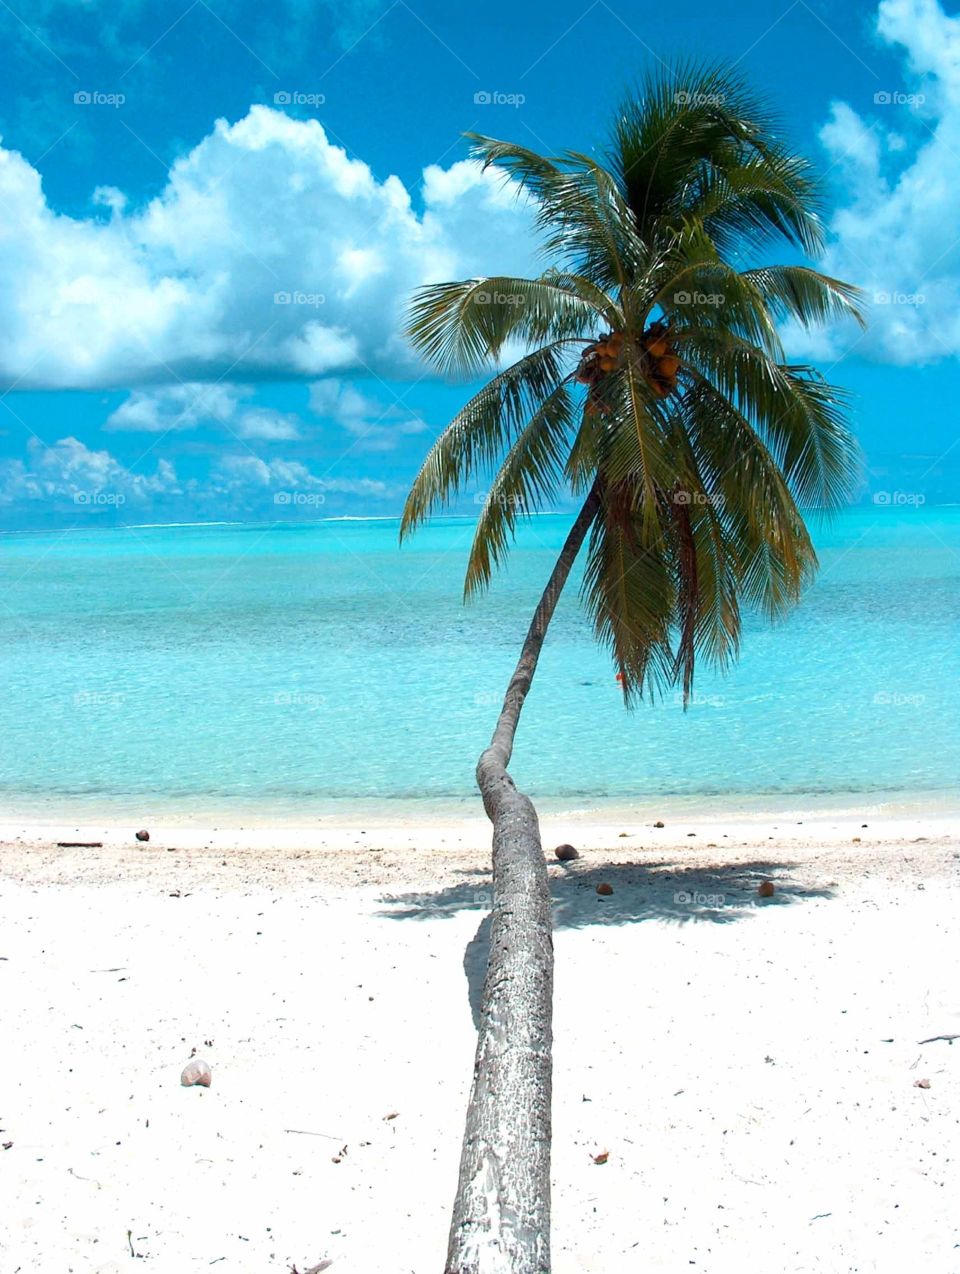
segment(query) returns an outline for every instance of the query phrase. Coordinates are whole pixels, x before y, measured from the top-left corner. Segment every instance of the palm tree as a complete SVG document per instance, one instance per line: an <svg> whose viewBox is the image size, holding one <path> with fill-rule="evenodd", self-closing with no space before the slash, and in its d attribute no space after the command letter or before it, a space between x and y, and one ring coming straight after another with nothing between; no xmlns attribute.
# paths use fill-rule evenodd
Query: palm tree
<svg viewBox="0 0 960 1274"><path fill-rule="evenodd" d="M857 289L800 264L756 265L756 257L774 240L786 241L795 259L823 248L819 192L810 164L778 138L775 119L734 74L721 68L682 67L652 79L621 107L600 160L571 151L552 159L516 145L471 134L474 156L503 173L533 205L549 267L535 278L492 277L425 286L412 301L408 332L416 349L444 374L474 376L515 355L453 419L428 454L406 501L401 538L471 485L494 473L475 533L466 571L465 595L483 590L510 547L518 518L570 491L582 502L534 615L489 746L478 760L477 780L493 830L494 892L490 956L447 1264L448 1274L549 1271L549 1183L553 961L549 886L535 808L507 773L518 720L559 595L582 546L588 544L581 596L600 640L611 650L626 703L679 684L687 700L698 660L726 669L738 654L742 607L776 618L796 602L818 563L800 508L836 509L847 498L857 467L857 448L845 422L845 396L809 367L786 362L777 326L790 319L806 326L859 315Z"/></svg>

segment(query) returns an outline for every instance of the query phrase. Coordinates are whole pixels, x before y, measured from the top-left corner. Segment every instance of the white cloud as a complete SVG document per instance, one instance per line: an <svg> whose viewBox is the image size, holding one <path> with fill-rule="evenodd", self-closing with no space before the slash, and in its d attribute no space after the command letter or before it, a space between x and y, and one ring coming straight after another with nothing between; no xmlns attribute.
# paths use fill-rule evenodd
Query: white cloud
<svg viewBox="0 0 960 1274"><path fill-rule="evenodd" d="M330 378L310 385L310 410L319 416L330 419L355 437L357 450L384 451L395 449L403 437L424 432L428 427L424 421L396 404L385 405L364 394L353 384Z"/></svg>
<svg viewBox="0 0 960 1274"><path fill-rule="evenodd" d="M204 422L216 421L222 423L232 420L236 413L239 400L253 393L249 387L231 384L184 383L150 390L135 390L107 419L104 428L113 431L138 431L158 433L191 429Z"/></svg>
<svg viewBox="0 0 960 1274"><path fill-rule="evenodd" d="M26 460L8 459L0 462L0 504L13 504L25 501L72 501L78 508L99 509L111 505L120 506L130 502L145 504L160 494L178 494L180 489L173 466L166 460L160 460L152 474L134 473L119 462L109 452L90 449L71 435L48 447L34 438L29 441Z"/></svg>
<svg viewBox="0 0 960 1274"><path fill-rule="evenodd" d="M266 407L241 408L242 400L253 395L253 387L226 382L206 384L198 382L135 391L107 417L104 428L109 431L131 431L161 433L186 431L203 424L218 424L239 439L293 440L301 437L299 417L292 413L285 413Z"/></svg>
<svg viewBox="0 0 960 1274"><path fill-rule="evenodd" d="M110 217L73 218L56 213L45 200L39 173L16 151L0 148L0 199L6 231L0 242L0 321L7 336L0 352L0 377L21 387L101 387L161 380L194 382L223 375L313 376L368 367L382 375L412 375L413 360L399 334L402 311L413 289L426 281L528 269L532 264L531 218L502 188L498 178L466 162L425 171L422 214L414 210L410 193L394 175L378 181L368 166L329 141L321 125L257 105L235 124L217 120L212 132L173 165L164 191L143 207L132 209L119 189L98 187L91 193L94 204L109 207ZM129 427L122 412L111 427Z"/></svg>
<svg viewBox="0 0 960 1274"><path fill-rule="evenodd" d="M113 511L120 522L134 522L145 517L163 516L164 520L217 516L254 516L258 518L317 516L319 508L365 508L370 500L396 503L404 488L370 477L331 477L316 474L302 462L280 458L264 459L250 452L215 454L207 474L181 481L171 463L161 458L151 472L133 472L107 450L92 450L74 437L66 437L49 446L31 439L25 457L0 460L0 507L16 511L19 521L56 518L62 524L66 512L72 524L89 515Z"/></svg>
<svg viewBox="0 0 960 1274"><path fill-rule="evenodd" d="M820 137L848 192L847 201L831 219L831 243L822 268L861 286L868 297L870 326L865 336L851 335L846 347L856 344L856 353L894 364L921 364L960 354L960 181L960 18L948 16L935 0L881 0L876 25L880 40L903 49L906 75L902 84L882 87L875 101L858 111L845 102L835 102ZM804 334L791 327L786 336L790 351L822 358L845 347L833 335Z"/></svg>
<svg viewBox="0 0 960 1274"><path fill-rule="evenodd" d="M269 461L252 455L230 454L217 460L214 477L225 492L234 492L238 489L260 488L272 492L292 496L291 500L278 502L282 505L296 505L300 502L295 498L313 495L320 497L315 503L322 503L328 493L364 496L385 499L394 498L398 492L384 481L368 478L353 479L318 477L300 462L279 459Z"/></svg>
<svg viewBox="0 0 960 1274"><path fill-rule="evenodd" d="M279 440L296 440L301 436L298 417L291 413L284 413L268 408L254 408L240 414L233 429L240 437L246 439Z"/></svg>

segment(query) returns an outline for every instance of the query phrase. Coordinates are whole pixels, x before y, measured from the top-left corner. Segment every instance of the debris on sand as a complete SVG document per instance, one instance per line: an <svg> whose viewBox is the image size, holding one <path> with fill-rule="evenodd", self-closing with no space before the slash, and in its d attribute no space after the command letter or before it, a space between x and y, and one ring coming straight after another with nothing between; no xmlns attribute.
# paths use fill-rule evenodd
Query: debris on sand
<svg viewBox="0 0 960 1274"><path fill-rule="evenodd" d="M181 1075L181 1085L185 1087L194 1086L210 1087L212 1080L212 1073L209 1066L202 1059L196 1058L187 1064Z"/></svg>

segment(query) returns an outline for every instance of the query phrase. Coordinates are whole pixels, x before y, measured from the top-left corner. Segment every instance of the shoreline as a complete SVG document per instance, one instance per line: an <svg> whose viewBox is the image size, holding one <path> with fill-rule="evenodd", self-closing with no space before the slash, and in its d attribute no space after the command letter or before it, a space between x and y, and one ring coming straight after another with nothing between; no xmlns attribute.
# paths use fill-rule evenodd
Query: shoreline
<svg viewBox="0 0 960 1274"><path fill-rule="evenodd" d="M188 850L267 852L280 855L311 851L345 854L374 847L384 851L427 851L429 855L468 854L483 865L489 859L490 825L477 796L454 809L425 800L418 809L384 803L369 809L347 800L334 812L275 812L260 805L214 810L173 810L144 806L92 810L66 801L33 813L0 808L0 850L56 850L58 841L98 842L107 850L171 846ZM537 802L545 854L551 861L555 846L567 842L596 851L690 849L715 842L718 847L777 842L778 847L812 847L869 841L878 845L960 837L960 802L954 791L904 799L904 794L877 801L876 794L782 800L763 799L748 804L697 798L579 806L572 803ZM151 833L149 842L139 843L134 836L142 828Z"/></svg>
<svg viewBox="0 0 960 1274"><path fill-rule="evenodd" d="M303 831L325 832L329 829L444 829L475 824L487 826L478 792L460 797L419 799L352 797L306 801L295 797L278 803L274 797L247 800L188 798L158 801L131 795L107 798L64 795L34 800L5 797L0 800L0 841L16 830L91 827L120 832L136 822L137 828L150 822L170 828ZM541 796L528 792L543 822L593 826L688 821L762 822L766 820L845 821L861 815L882 821L919 819L952 822L960 821L960 796L955 789L933 789L926 791L863 791L745 794L649 795L633 801L618 797L588 800L575 796Z"/></svg>
<svg viewBox="0 0 960 1274"><path fill-rule="evenodd" d="M233 889L294 892L321 887L358 896L385 887L443 894L451 907L486 905L491 869L491 829L484 813L474 810L469 817L434 819L367 817L278 822L271 819L236 821L189 819L13 820L0 814L0 881L59 886L89 883L166 890L172 887L230 893ZM960 854L960 812L911 812L863 803L851 809L795 809L725 812L714 809L683 813L658 806L662 819L620 810L617 816L592 810L541 814L541 836L549 871L554 881L588 881L596 872L674 872L741 877L745 869L767 871L798 888L836 875L835 867L882 875L907 870L914 873L953 871ZM571 865L558 864L554 851L559 844L574 844L581 857ZM140 828L150 833L146 843L135 839Z"/></svg>

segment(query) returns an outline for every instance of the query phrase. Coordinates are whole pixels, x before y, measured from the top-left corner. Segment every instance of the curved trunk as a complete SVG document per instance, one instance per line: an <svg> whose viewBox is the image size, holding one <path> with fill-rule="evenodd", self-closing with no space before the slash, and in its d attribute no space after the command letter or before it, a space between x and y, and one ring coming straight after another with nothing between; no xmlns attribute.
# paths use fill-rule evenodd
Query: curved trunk
<svg viewBox="0 0 960 1274"><path fill-rule="evenodd" d="M550 1267L550 1188L553 956L551 899L536 810L527 796L518 791L507 771L520 712L532 681L548 625L577 555L600 506L599 478L570 530L532 620L490 744L480 758L476 773L486 812L493 825L493 904L489 962L484 984L473 1085L467 1114L458 1188L451 1225L446 1274L548 1274Z"/></svg>

